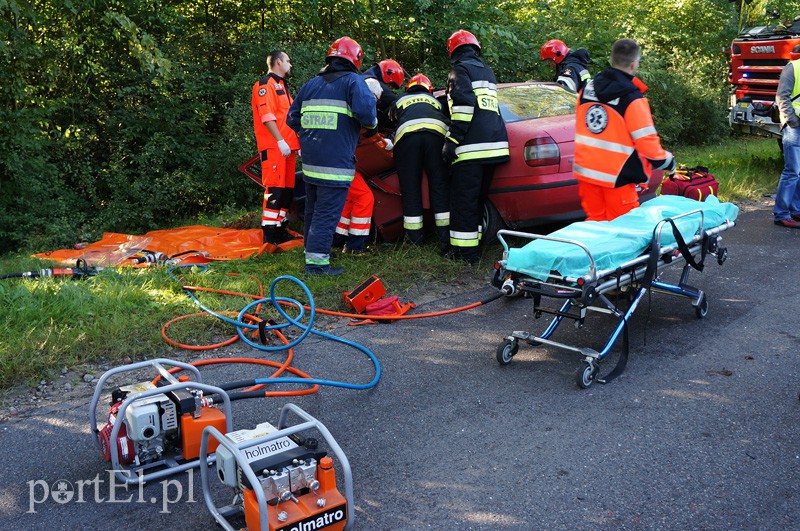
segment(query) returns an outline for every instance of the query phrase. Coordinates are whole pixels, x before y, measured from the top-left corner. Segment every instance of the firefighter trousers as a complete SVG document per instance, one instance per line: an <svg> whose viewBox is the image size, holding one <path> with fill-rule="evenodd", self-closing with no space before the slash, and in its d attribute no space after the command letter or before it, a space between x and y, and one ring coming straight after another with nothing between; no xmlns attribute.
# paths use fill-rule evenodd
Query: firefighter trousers
<svg viewBox="0 0 800 531"><path fill-rule="evenodd" d="M400 185L403 215L403 224L407 239L413 243L422 243L423 235L423 198L422 183L423 169L427 177L429 201L433 211L440 245L449 244L450 209L449 174L441 155L444 139L441 135L427 131L406 133L394 147L395 161Z"/></svg>
<svg viewBox="0 0 800 531"><path fill-rule="evenodd" d="M484 204L488 198L488 193L496 164L462 163L452 167L451 187L450 192L451 199L450 244L453 249L453 255L471 261L478 261L481 252L480 246Z"/></svg>
<svg viewBox="0 0 800 531"><path fill-rule="evenodd" d="M348 188L342 187L323 186L306 182L306 196L304 226L305 248L305 259L306 267L323 267L330 264L330 252L336 228L348 194Z"/></svg>
<svg viewBox="0 0 800 531"><path fill-rule="evenodd" d="M364 251L369 236L374 205L374 195L360 173L356 172L347 194L346 200L336 227L333 245L339 246L346 245L349 251Z"/></svg>
<svg viewBox="0 0 800 531"><path fill-rule="evenodd" d="M263 199L262 218L262 227L274 227L281 226L285 221L287 214L292 202L295 183L295 173L296 153L292 152L288 157L283 157L279 149L268 148L260 152L262 179L262 183L265 187Z"/></svg>

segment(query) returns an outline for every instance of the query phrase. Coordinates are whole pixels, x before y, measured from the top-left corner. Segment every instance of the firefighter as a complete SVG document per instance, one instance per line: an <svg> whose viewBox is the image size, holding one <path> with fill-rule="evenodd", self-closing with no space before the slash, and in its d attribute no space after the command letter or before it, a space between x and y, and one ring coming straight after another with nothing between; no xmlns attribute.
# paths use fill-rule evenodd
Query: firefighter
<svg viewBox="0 0 800 531"><path fill-rule="evenodd" d="M396 101L389 114L392 121L397 123L394 141L395 162L398 173L403 211L403 224L406 240L413 244L423 244L423 206L421 185L423 169L427 175L430 204L433 211L440 251L445 254L450 248L449 176L441 154L448 125L440 102L432 95L433 86L429 78L420 73L409 79L405 94Z"/></svg>
<svg viewBox="0 0 800 531"><path fill-rule="evenodd" d="M288 113L287 124L298 133L303 159L303 171L306 188L305 231L305 270L307 275L338 275L344 272L344 268L332 268L330 264L330 251L337 223L344 208L348 190L355 174L355 151L361 128L377 129L377 120L374 99L363 79L358 74L363 57L360 45L350 37L343 37L333 42L328 51L325 66L316 76L302 86Z"/></svg>
<svg viewBox="0 0 800 531"><path fill-rule="evenodd" d="M447 164L451 164L451 205L450 231L451 257L463 259L473 264L479 261L483 211L495 166L509 160L509 147L505 124L500 114L496 90L496 81L492 70L480 60L481 48L475 36L468 31L458 30L449 37L447 44L452 67L448 77L446 92L451 122L441 154Z"/></svg>
<svg viewBox="0 0 800 531"><path fill-rule="evenodd" d="M364 72L362 76L376 99L377 111L380 132L389 133L394 132L394 125L389 117L389 112L399 96L393 91L401 88L405 79L404 68L396 61L389 58L378 63Z"/></svg>
<svg viewBox="0 0 800 531"><path fill-rule="evenodd" d="M662 148L659 137L654 126L648 101L643 94L646 89L644 83L634 77L639 67L640 48L633 39L620 39L614 43L611 56L611 66L591 80L579 96L576 118L575 154L573 170L578 181L581 203L589 221L611 220L638 206L637 185L648 183L652 167L672 173L676 169L673 155Z"/></svg>
<svg viewBox="0 0 800 531"><path fill-rule="evenodd" d="M343 248L343 252L349 254L363 254L369 252L366 246L370 230L374 204L374 195L361 174L356 172L348 193L344 208L337 225L332 246ZM392 89L401 87L405 78L403 68L394 60L388 59L378 63L361 74L375 99L379 129L385 130L389 128L388 112L397 97ZM390 152L393 148L392 139L386 138L386 150ZM366 132L370 137L376 130Z"/></svg>
<svg viewBox="0 0 800 531"><path fill-rule="evenodd" d="M255 134L261 162L262 180L264 187L262 219L263 242L277 245L296 238L285 229L287 213L292 201L295 182L295 163L299 142L296 134L286 123L286 118L292 99L285 80L290 75L291 65L289 57L284 51L276 50L269 53L267 58L268 68L268 75L260 79L253 85L251 99Z"/></svg>
<svg viewBox="0 0 800 531"><path fill-rule="evenodd" d="M588 68L590 60L588 52L582 47L572 52L561 40L553 39L546 42L540 49L541 59L555 65L555 81L566 89L574 93L580 92L591 78Z"/></svg>

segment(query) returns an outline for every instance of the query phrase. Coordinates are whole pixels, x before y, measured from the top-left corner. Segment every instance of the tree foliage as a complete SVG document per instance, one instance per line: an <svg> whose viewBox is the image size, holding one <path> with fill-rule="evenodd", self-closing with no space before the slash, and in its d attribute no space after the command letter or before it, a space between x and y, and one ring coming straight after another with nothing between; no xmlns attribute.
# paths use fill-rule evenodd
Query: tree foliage
<svg viewBox="0 0 800 531"><path fill-rule="evenodd" d="M264 58L270 49L283 48L292 56L295 91L321 67L330 41L345 34L362 43L366 65L390 56L398 60L411 75L422 70L441 88L449 68L445 40L457 28L469 29L478 37L499 81L553 78L553 72L538 60L538 49L545 40L559 37L572 47L585 47L593 57L592 74L604 69L612 42L621 36L636 38L645 50L640 74L647 84L657 126L668 144L702 142L725 134L725 59L721 52L738 30L740 8L753 22L774 4L791 20L797 2L756 0L750 4L720 0L622 0L612 9L599 0L347 0L193 0L0 0L0 139L0 252L23 247L40 249L98 237L103 230L146 231L201 212L236 206L259 207L258 193L235 170L255 149L249 103L250 86L266 70Z"/></svg>

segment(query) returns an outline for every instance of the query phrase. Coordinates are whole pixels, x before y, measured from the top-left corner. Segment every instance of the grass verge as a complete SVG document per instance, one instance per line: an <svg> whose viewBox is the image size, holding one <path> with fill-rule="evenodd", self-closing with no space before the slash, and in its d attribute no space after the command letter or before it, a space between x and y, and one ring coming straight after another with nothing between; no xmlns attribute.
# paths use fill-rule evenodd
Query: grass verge
<svg viewBox="0 0 800 531"><path fill-rule="evenodd" d="M106 270L86 281L48 278L31 280L0 279L0 390L22 383L52 377L55 370L103 361L116 363L126 358L138 360L144 357L168 356L174 349L161 338L160 329L171 319L200 311L181 288L181 283L169 277L166 266L148 269L123 268ZM302 279L314 295L317 307L342 310L341 293L352 289L372 274L380 276L389 291L405 300L438 291L437 295L452 293L454 285L467 283L465 279L484 279L489 275L493 263L501 254L499 246L490 247L479 264L474 267L440 258L434 245L416 247L399 244L382 244L370 256L340 256L336 262L347 269L341 277L304 277L302 250L244 260L216 263L205 272L198 270L180 270L185 282L193 285L257 294L260 282L267 293L272 280L285 274ZM775 140L741 137L710 146L675 149L677 161L688 166L706 165L720 182L720 199L733 202L756 198L774 192L782 165L782 157ZM169 329L171 339L190 344L205 344L217 342L233 335L233 327L205 315L182 320ZM0 257L0 274L42 269L51 264L20 254ZM203 293L198 295L204 305L215 311L239 312L252 299ZM258 222L257 215L226 212L218 217L193 220L205 224L245 228ZM297 298L305 303L302 291L293 284L283 282L277 286L277 295Z"/></svg>

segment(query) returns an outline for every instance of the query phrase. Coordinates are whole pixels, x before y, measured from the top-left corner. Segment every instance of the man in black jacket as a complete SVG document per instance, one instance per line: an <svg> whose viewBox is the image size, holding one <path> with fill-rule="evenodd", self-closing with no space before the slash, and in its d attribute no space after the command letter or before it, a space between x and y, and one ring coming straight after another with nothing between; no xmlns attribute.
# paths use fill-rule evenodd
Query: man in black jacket
<svg viewBox="0 0 800 531"><path fill-rule="evenodd" d="M556 72L555 81L571 92L577 93L582 90L591 77L588 68L590 58L588 52L582 48L572 51L561 40L553 39L546 42L541 48L540 53L542 60L547 61L555 65Z"/></svg>
<svg viewBox="0 0 800 531"><path fill-rule="evenodd" d="M495 77L492 70L480 60L481 47L476 37L468 31L458 30L448 38L448 49L452 66L448 78L446 91L451 121L442 152L445 162L451 165L451 192L450 241L453 256L475 264L479 259L483 212L495 167L509 160L509 145L504 121L500 113Z"/></svg>

